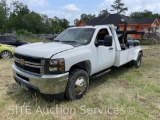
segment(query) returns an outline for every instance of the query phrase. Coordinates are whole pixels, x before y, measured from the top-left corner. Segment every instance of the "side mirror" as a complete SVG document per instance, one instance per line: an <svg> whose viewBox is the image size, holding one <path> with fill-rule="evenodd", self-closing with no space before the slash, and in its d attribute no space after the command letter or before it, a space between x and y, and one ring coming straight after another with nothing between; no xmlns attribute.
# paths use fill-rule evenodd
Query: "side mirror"
<svg viewBox="0 0 160 120"><path fill-rule="evenodd" d="M98 46L102 45L103 46L112 46L112 41L113 43L112 36L108 35L107 34L104 38L104 40L98 40Z"/></svg>

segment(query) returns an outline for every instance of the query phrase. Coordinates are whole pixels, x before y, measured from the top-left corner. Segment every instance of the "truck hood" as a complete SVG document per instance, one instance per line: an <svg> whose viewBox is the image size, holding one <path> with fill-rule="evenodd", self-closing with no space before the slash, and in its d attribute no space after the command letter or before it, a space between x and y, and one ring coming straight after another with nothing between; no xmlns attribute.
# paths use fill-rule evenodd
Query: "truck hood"
<svg viewBox="0 0 160 120"><path fill-rule="evenodd" d="M15 49L15 53L18 53L24 55L36 57L47 58L49 58L55 54L71 49L75 48L71 45L60 43L55 42L47 43L40 42L38 43L29 44L21 46L20 46Z"/></svg>

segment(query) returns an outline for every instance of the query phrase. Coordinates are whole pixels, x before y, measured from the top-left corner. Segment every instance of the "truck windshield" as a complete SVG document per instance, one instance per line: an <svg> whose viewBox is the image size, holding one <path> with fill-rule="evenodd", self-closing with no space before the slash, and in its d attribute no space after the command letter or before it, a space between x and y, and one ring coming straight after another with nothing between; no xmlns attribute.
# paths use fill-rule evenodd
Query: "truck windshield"
<svg viewBox="0 0 160 120"><path fill-rule="evenodd" d="M89 44L92 38L93 34L95 30L94 28L71 28L69 29L68 29L59 34L54 40L54 41L61 42L71 43L72 41L72 43L81 44L86 45L84 44Z"/></svg>

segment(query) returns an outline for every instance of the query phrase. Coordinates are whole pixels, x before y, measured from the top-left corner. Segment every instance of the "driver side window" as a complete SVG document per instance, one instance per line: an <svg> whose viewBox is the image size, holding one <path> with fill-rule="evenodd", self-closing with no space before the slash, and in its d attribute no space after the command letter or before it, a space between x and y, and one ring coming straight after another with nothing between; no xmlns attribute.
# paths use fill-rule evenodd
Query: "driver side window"
<svg viewBox="0 0 160 120"><path fill-rule="evenodd" d="M110 35L109 34L107 29L102 29L98 32L97 37L97 39L100 40L104 40L104 38L106 35Z"/></svg>
<svg viewBox="0 0 160 120"><path fill-rule="evenodd" d="M109 33L107 29L103 29L99 30L99 31L96 37L95 43L98 43L99 40L104 40L104 37L107 35L109 35Z"/></svg>

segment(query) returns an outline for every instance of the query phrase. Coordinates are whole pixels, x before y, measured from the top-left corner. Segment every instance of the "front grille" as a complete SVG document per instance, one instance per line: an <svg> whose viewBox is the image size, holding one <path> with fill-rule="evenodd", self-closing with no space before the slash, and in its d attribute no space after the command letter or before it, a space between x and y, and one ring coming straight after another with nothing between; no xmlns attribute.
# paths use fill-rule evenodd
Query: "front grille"
<svg viewBox="0 0 160 120"><path fill-rule="evenodd" d="M38 74L40 74L40 68L36 68L27 66L23 66L16 62L15 61L15 65L20 68L24 70Z"/></svg>
<svg viewBox="0 0 160 120"><path fill-rule="evenodd" d="M28 56L26 56L15 53L14 56L16 58L20 59L24 59L26 61L35 63L39 63L40 64L41 63L41 59L40 58L36 58Z"/></svg>
<svg viewBox="0 0 160 120"><path fill-rule="evenodd" d="M15 59L15 64L17 67L30 73L37 74L39 75L45 73L43 72L44 68L44 65L45 61L39 58L36 58L28 56L22 55L15 53L14 57ZM20 61L21 60L25 61L24 62L24 64L21 64Z"/></svg>

